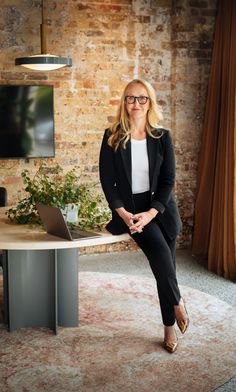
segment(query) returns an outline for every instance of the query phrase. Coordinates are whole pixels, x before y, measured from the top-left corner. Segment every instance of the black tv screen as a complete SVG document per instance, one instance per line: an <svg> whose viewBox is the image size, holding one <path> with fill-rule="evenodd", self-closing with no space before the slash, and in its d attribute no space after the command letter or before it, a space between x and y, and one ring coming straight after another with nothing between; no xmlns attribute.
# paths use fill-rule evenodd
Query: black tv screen
<svg viewBox="0 0 236 392"><path fill-rule="evenodd" d="M53 96L53 86L10 86L2 85L0 88L0 159L21 158L55 157L54 134L54 119Z"/></svg>

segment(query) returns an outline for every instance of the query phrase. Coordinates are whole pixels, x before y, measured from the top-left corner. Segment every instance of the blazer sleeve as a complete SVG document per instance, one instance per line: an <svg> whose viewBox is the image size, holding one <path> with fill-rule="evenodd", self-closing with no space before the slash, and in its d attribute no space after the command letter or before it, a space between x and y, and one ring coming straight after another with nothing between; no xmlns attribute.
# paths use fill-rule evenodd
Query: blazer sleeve
<svg viewBox="0 0 236 392"><path fill-rule="evenodd" d="M166 207L171 196L173 187L175 183L175 155L171 137L170 132L167 130L163 136L163 161L161 166L159 175L157 191L155 192L155 196L151 203L151 207L157 209L160 213L164 213Z"/></svg>
<svg viewBox="0 0 236 392"><path fill-rule="evenodd" d="M115 152L108 144L108 130L106 130L104 134L101 146L99 160L99 172L101 185L105 196L111 210L124 206L117 188L116 175L115 165L114 160L114 156Z"/></svg>

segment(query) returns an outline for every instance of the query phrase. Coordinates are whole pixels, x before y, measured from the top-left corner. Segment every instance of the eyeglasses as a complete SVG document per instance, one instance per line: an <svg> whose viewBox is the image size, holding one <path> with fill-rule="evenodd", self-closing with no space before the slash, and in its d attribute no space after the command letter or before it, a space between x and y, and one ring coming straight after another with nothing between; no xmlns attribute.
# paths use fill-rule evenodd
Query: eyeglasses
<svg viewBox="0 0 236 392"><path fill-rule="evenodd" d="M149 99L149 97L145 96L126 96L125 98L125 102L128 104L134 104L136 100L137 100L139 104L144 105L146 104Z"/></svg>

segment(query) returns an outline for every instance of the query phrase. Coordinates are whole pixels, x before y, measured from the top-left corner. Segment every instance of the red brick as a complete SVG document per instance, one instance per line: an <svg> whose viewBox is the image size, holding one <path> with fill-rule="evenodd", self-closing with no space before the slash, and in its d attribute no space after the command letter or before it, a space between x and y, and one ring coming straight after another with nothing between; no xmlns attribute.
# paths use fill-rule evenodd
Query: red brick
<svg viewBox="0 0 236 392"><path fill-rule="evenodd" d="M128 81L137 76L146 78L153 84L157 92L157 99L163 110L164 118L162 125L171 129L176 153L177 171L176 193L184 224L184 230L178 241L179 246L189 246L191 240L196 183L197 162L201 139L201 131L204 114L204 108L209 77L216 10L212 0L190 0L182 1L160 0L145 1L117 0L107 1L101 0L45 2L46 23L50 28L48 35L48 51L63 56L72 56L73 66L53 72L34 72L15 67L14 58L37 52L40 46L39 27L41 17L38 2L34 1L30 8L20 0L14 0L17 17L13 20L1 19L1 27L0 38L2 43L0 57L1 66L0 77L1 84L53 84L54 88L56 158L46 160L48 165L57 162L66 168L79 164L84 177L98 184L98 158L100 145L104 129L114 121L121 92ZM27 167L33 173L42 160L31 160L27 165L23 159L10 161L0 161L1 181L9 190L11 203L15 203L18 197L18 191L22 189L21 171ZM10 6L8 0L2 0L1 5L6 12Z"/></svg>

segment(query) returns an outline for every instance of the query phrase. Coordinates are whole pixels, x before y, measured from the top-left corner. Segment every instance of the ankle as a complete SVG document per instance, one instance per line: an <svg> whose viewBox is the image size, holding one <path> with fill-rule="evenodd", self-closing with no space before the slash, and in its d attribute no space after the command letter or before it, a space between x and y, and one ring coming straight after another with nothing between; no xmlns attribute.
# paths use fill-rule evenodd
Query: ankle
<svg viewBox="0 0 236 392"><path fill-rule="evenodd" d="M174 334L175 330L174 325L169 326L165 326L164 324L164 335L167 336L165 335L170 335Z"/></svg>
<svg viewBox="0 0 236 392"><path fill-rule="evenodd" d="M172 330L174 328L174 324L170 326L168 326L164 325L164 331L165 329L168 330Z"/></svg>
<svg viewBox="0 0 236 392"><path fill-rule="evenodd" d="M175 341L177 340L177 336L176 331L174 327L174 325L170 326L164 326L164 340L167 341Z"/></svg>
<svg viewBox="0 0 236 392"><path fill-rule="evenodd" d="M184 306L184 301L182 297L181 296L178 303L174 305L174 307L183 306Z"/></svg>

